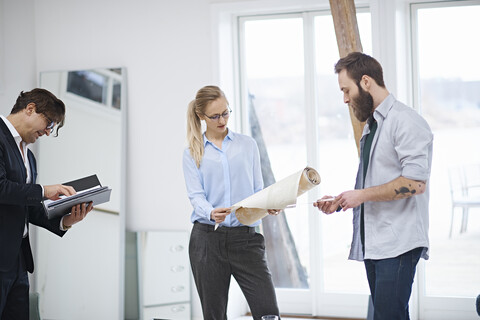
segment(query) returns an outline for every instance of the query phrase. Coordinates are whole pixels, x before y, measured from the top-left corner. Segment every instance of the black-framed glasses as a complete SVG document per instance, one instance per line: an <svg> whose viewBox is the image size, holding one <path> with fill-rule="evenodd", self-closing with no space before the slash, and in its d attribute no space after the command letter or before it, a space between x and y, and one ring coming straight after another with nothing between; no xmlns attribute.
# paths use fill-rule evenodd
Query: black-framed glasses
<svg viewBox="0 0 480 320"><path fill-rule="evenodd" d="M45 118L47 121L47 125L45 129L46 130L51 130L49 131L53 130L54 126L55 126L55 122L53 121L48 117L44 114L42 114Z"/></svg>
<svg viewBox="0 0 480 320"><path fill-rule="evenodd" d="M205 114L204 115L208 118L213 121L217 121L217 123L220 119L221 116L224 120L228 119L232 111L229 107L229 109L222 113L223 114L218 114L211 116L209 116Z"/></svg>

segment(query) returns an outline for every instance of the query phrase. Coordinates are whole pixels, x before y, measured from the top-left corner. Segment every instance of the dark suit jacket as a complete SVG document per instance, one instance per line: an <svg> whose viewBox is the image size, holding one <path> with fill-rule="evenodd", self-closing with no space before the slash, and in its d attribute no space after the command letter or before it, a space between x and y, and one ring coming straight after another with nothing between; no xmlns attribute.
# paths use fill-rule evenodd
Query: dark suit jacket
<svg viewBox="0 0 480 320"><path fill-rule="evenodd" d="M37 174L36 167L36 161L32 152L28 150L28 157L31 169L32 183L26 185L26 169L19 149L14 139L4 121L0 117L0 271L6 271L10 269L18 257L19 252L23 252L25 259L27 270L32 274L34 267L33 260L28 237L23 240L25 222L30 223L45 228L62 237L65 232L60 230L60 218L48 220L41 203L42 199L42 190L41 186L35 183Z"/></svg>

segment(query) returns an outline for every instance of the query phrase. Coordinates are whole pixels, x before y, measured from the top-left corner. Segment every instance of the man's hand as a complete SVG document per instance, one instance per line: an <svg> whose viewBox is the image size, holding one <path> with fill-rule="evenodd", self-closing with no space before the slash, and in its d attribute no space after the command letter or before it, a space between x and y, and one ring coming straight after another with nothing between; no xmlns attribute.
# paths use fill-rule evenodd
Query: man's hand
<svg viewBox="0 0 480 320"><path fill-rule="evenodd" d="M351 190L343 192L339 195L335 199L342 208L345 212L347 209L354 208L360 205L364 202L365 202L364 195L364 190L366 189L354 189L356 190Z"/></svg>
<svg viewBox="0 0 480 320"><path fill-rule="evenodd" d="M45 197L51 200L58 200L60 195L70 196L76 194L76 192L74 188L70 186L67 186L58 184L56 185L43 186L44 192L44 197Z"/></svg>
<svg viewBox="0 0 480 320"><path fill-rule="evenodd" d="M70 227L76 223L82 221L86 216L93 208L93 204L94 203L90 202L87 207L85 203L76 205L77 206L72 207L71 213L63 217L63 225L66 227Z"/></svg>
<svg viewBox="0 0 480 320"><path fill-rule="evenodd" d="M231 212L231 208L215 208L215 209L211 211L211 219L215 221L218 224L224 221L227 215L229 215Z"/></svg>
<svg viewBox="0 0 480 320"><path fill-rule="evenodd" d="M313 206L319 208L317 209L327 214L330 214L336 211L339 205L339 199L335 197L335 198L329 195L327 195L313 203ZM323 199L331 199L333 198L335 200L329 200L327 201Z"/></svg>
<svg viewBox="0 0 480 320"><path fill-rule="evenodd" d="M384 184L363 189L358 189L342 192L331 201L321 201L330 196L325 196L313 204L317 208L327 214L333 213L335 211L340 207L343 211L360 206L363 203L370 201L391 201L409 198L410 197L424 193L426 189L426 181L408 179L402 176Z"/></svg>
<svg viewBox="0 0 480 320"><path fill-rule="evenodd" d="M345 211L351 208L355 208L364 202L364 194L363 189L357 189L355 190L351 190L343 192L334 198L334 200L328 201L322 201L322 199L333 198L330 196L325 196L321 199L317 200L313 205L326 214L330 214L341 209Z"/></svg>

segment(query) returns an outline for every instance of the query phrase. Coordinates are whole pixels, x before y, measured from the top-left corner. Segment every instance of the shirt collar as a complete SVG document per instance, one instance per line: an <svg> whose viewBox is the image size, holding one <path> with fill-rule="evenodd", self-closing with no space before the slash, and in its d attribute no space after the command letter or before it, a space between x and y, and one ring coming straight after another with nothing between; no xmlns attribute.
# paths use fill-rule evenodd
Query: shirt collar
<svg viewBox="0 0 480 320"><path fill-rule="evenodd" d="M374 116L377 121L379 117L375 117L375 114L382 116L382 118L386 118L387 115L389 111L393 105L396 100L396 98L392 95L394 94L389 94L380 104L375 110L374 112Z"/></svg>
<svg viewBox="0 0 480 320"><path fill-rule="evenodd" d="M234 140L234 137L235 135L232 130L231 130L227 128L228 131L226 136L224 140L227 138L231 140ZM204 131L203 135L203 139L204 147L206 146L207 142L212 144L212 143L206 136Z"/></svg>

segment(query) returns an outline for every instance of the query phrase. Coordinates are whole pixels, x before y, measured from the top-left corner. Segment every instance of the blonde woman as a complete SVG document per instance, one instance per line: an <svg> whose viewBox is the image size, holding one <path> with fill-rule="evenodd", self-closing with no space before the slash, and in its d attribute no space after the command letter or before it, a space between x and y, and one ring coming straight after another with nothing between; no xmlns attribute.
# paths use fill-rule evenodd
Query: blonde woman
<svg viewBox="0 0 480 320"><path fill-rule="evenodd" d="M227 126L231 110L223 92L217 86L205 86L198 91L195 99L188 105L187 128L188 147L183 154L183 168L187 191L193 208L191 220L194 224L191 234L189 249L190 261L198 293L201 301L204 319L226 320L226 313L230 281L232 274L245 295L254 319L261 319L261 315L279 315L273 282L266 262L264 236L254 231L260 220L250 226L244 226L236 218L230 207L235 203L261 190L263 186L258 148L255 141L250 137L232 132ZM202 133L201 121L205 121L206 131ZM269 214L277 214L277 210L269 210ZM219 224L218 229L214 229L215 223Z"/></svg>

